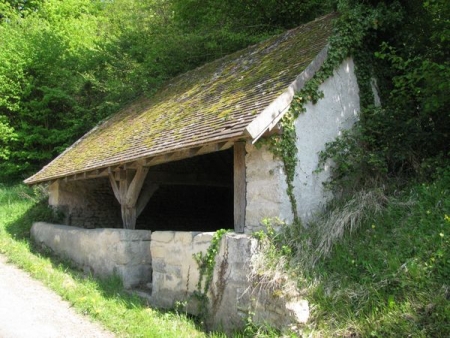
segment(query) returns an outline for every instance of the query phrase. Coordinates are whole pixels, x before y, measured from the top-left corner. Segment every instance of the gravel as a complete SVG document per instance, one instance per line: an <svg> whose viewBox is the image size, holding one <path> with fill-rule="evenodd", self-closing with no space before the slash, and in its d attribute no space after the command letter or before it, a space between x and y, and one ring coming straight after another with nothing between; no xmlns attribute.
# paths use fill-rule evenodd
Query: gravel
<svg viewBox="0 0 450 338"><path fill-rule="evenodd" d="M66 301L48 289L41 283L33 279L25 272L9 264L4 256L0 255L0 338L51 338L55 337L114 338L113 334L103 329L99 324L93 323L87 318L75 312Z"/></svg>

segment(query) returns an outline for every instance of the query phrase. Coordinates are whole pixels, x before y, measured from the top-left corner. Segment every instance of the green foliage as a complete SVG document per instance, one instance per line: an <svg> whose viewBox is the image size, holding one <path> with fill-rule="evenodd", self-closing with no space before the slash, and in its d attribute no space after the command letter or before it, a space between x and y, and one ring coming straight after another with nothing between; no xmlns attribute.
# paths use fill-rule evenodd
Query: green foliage
<svg viewBox="0 0 450 338"><path fill-rule="evenodd" d="M303 334L309 336L332 336L336 335L364 337L394 337L403 336L426 337L447 337L450 333L449 279L450 275L450 241L448 234L450 230L450 169L438 169L433 182L413 185L394 195L386 195L379 191L369 191L355 196L342 205L333 207L334 226L327 225L320 229L320 224L311 223L307 229L293 226L274 226L273 221L267 221L268 231L257 233L257 238L264 243L267 258L259 273L277 268L290 278L296 278L298 286L305 294L311 305L312 312L309 322L303 329ZM331 252L324 254L322 244L331 241Z"/></svg>
<svg viewBox="0 0 450 338"><path fill-rule="evenodd" d="M210 285L212 281L215 264L215 258L219 251L220 247L220 243L222 238L229 230L221 229L215 232L211 241L211 243L206 252L207 253L200 252L194 255L194 258L199 268L200 277L197 286L198 292L204 295L206 295L209 289Z"/></svg>
<svg viewBox="0 0 450 338"><path fill-rule="evenodd" d="M90 127L98 118L93 114L89 117L80 97L84 84L82 75L84 71L88 54L93 47L94 24L96 11L90 1L73 0L64 2L49 1L41 4L38 11L29 11L26 15L9 10L8 19L0 22L0 33L2 37L0 44L0 113L14 130L17 136L14 142L9 142L9 161L0 163L2 177L20 177L21 170L34 169L33 165L45 163Z"/></svg>
<svg viewBox="0 0 450 338"><path fill-rule="evenodd" d="M212 238L211 243L206 252L207 253L200 252L193 255L193 257L197 264L199 269L199 279L197 285L197 289L194 293L194 297L199 300L199 308L200 318L205 319L207 314L208 306L208 293L213 279L215 263L216 257L219 251L220 247L220 243L222 238L229 230L224 229L220 229L215 232Z"/></svg>
<svg viewBox="0 0 450 338"><path fill-rule="evenodd" d="M289 226L277 218L271 219L262 219L262 224L264 229L253 233L252 236L256 238L260 242L260 246L265 246L264 253L265 251L265 257L274 265L279 264L279 256L288 256L292 254L291 248L286 244L286 239L284 236L286 231Z"/></svg>
<svg viewBox="0 0 450 338"><path fill-rule="evenodd" d="M13 128L9 126L7 119L3 116L0 116L0 159L7 160L9 156L10 152L9 146L11 142L17 140L17 136Z"/></svg>
<svg viewBox="0 0 450 338"><path fill-rule="evenodd" d="M206 1L192 0L174 0L173 4L175 19L180 25L191 31L195 31L206 37L212 38L211 44L205 44L205 48L217 48L213 45L236 43L239 39L243 42L248 39L261 34L271 33L278 30L284 30L295 27L302 23L309 22L317 17L332 11L334 1L298 0L277 1L273 0L236 0L226 1L210 0Z"/></svg>
<svg viewBox="0 0 450 338"><path fill-rule="evenodd" d="M335 249L332 256L319 262L316 268L315 276L321 279L323 286L314 290L311 295L314 302L319 304L314 315L321 330L350 330L345 325L352 324L359 335L380 337L406 335L422 337L439 336L448 336L450 332L448 321L450 317L450 308L448 304L448 279L450 272L448 263L450 258L449 243L447 233L450 229L448 214L450 210L449 187L449 169L439 172L440 177L434 183L417 185L397 200L392 199L384 212L366 221L356 234L343 240ZM339 280L339 289L333 286ZM325 327L334 321L333 327Z"/></svg>
<svg viewBox="0 0 450 338"><path fill-rule="evenodd" d="M76 0L22 1L0 0L0 111L2 131L0 135L0 144L5 147L1 156L9 159L0 163L0 179L22 178L48 162L97 123L143 93L150 95L167 79L207 62L252 44L282 29L292 27L329 11L331 4L327 1L289 1L275 4L273 0L255 1L208 1L148 0L144 1L130 0L104 1Z"/></svg>
<svg viewBox="0 0 450 338"><path fill-rule="evenodd" d="M373 186L373 182L381 182L393 177L418 177L427 178L449 153L450 120L448 95L450 70L448 41L450 4L444 1L378 2L374 4L355 1L340 1L340 8L343 14L339 21L357 29L348 30L349 36L360 36L351 45L350 52L355 58L360 89L361 105L360 120L352 131L344 133L341 137L327 145L327 150L320 155L322 166L329 158L336 164L333 179L328 183L335 191L351 193L360 187ZM375 78L381 100L381 106L375 106L371 78Z"/></svg>

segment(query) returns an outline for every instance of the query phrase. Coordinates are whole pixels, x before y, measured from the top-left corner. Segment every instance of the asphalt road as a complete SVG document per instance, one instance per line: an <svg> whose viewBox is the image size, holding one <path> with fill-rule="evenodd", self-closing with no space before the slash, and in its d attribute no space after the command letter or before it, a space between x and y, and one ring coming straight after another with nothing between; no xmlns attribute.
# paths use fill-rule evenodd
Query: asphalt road
<svg viewBox="0 0 450 338"><path fill-rule="evenodd" d="M48 289L41 283L33 279L25 272L8 263L6 258L0 254L0 338L51 338L55 337L114 338L113 334L103 329L100 325L90 322L87 318L80 315L73 310L68 302L64 301L57 295Z"/></svg>

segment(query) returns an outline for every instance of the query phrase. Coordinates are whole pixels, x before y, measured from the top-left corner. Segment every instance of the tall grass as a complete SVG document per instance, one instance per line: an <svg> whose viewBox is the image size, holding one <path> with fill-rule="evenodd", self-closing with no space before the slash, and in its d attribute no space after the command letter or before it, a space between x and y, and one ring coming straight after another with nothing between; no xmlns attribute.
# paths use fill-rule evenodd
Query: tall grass
<svg viewBox="0 0 450 338"><path fill-rule="evenodd" d="M450 168L441 172L432 183L417 184L394 196L386 195L382 189L361 191L345 202L336 204L306 229L302 225L281 227L280 231L274 233L271 244L266 246L265 265L269 268L263 273L268 284L272 276L274 282L282 276L296 282L298 288L310 302L311 316L309 323L303 329L303 335L309 337L450 337Z"/></svg>
<svg viewBox="0 0 450 338"><path fill-rule="evenodd" d="M417 185L399 197L391 200L385 207L383 212L373 213L362 222L359 229L351 236L347 235L336 245L330 257L319 260L316 265L314 274L320 281L319 286L310 292L311 301L316 304L314 315L316 332L323 335L334 330L353 336L392 337L450 337L450 190L450 170L432 183Z"/></svg>

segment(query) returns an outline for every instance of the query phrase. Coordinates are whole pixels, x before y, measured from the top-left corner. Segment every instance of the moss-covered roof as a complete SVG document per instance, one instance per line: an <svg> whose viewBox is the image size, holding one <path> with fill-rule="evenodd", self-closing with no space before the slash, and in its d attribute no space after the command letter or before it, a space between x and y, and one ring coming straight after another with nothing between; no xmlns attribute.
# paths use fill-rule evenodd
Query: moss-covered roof
<svg viewBox="0 0 450 338"><path fill-rule="evenodd" d="M139 99L92 130L35 175L29 178L24 182L31 184L50 180L105 167L112 166L200 145L244 137L245 128L296 79L326 45L332 30L333 13L280 35L232 54L177 77L170 81L152 97Z"/></svg>

